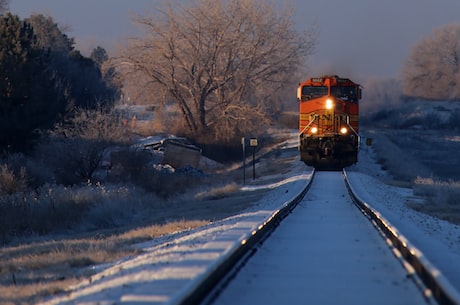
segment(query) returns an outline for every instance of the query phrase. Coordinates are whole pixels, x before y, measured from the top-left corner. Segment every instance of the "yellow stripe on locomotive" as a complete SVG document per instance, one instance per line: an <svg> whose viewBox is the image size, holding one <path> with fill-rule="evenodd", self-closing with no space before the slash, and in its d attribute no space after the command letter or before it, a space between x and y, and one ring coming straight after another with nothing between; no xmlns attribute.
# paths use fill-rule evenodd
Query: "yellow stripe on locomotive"
<svg viewBox="0 0 460 305"><path fill-rule="evenodd" d="M318 168L341 168L356 163L359 147L359 101L362 95L360 86L349 79L334 75L312 78L299 85L297 92L299 104L299 148L301 160L308 165Z"/></svg>

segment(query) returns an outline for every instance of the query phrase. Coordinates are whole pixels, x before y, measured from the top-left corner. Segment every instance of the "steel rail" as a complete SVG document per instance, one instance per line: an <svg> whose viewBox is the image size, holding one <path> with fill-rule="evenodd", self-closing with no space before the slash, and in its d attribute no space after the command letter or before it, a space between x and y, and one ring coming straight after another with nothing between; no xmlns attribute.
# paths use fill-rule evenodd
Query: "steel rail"
<svg viewBox="0 0 460 305"><path fill-rule="evenodd" d="M202 274L198 280L193 282L193 286L187 288L186 292L176 297L167 304L179 305L198 304L204 300L220 280L224 279L227 274L252 250L256 244L268 236L278 225L297 205L304 197L310 188L315 174L313 170L311 178L303 189L292 199L284 203L280 209L275 211L268 219L255 230L247 233L238 246L232 249L226 254L219 258L218 262L204 274Z"/></svg>
<svg viewBox="0 0 460 305"><path fill-rule="evenodd" d="M379 229L390 242L397 251L394 255L401 256L404 260L404 265L411 275L415 275L423 282L424 288L423 294L428 298L432 297L441 305L460 305L460 294L442 274L423 254L420 250L410 243L408 239L403 236L393 225L368 203L359 198L352 186L349 180L345 168L343 174L346 185L355 204Z"/></svg>

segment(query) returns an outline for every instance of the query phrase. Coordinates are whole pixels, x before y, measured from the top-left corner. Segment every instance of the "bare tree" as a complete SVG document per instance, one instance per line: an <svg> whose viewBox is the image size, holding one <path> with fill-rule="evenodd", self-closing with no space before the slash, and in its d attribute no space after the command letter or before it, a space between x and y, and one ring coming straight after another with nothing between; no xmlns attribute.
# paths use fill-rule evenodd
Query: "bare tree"
<svg viewBox="0 0 460 305"><path fill-rule="evenodd" d="M291 12L274 4L259 0L197 0L195 5L188 6L167 4L160 9L158 15L138 17L137 22L146 29L148 35L135 41L127 50L120 62L124 63L123 70L127 77L140 76L147 78L147 84L158 89L156 95L163 104L172 101L180 113L185 130L196 136L213 134L217 138L230 138L259 129L269 121L273 99L289 78L303 63L303 59L310 54L314 47L316 35L314 30L299 33L295 31Z"/></svg>
<svg viewBox="0 0 460 305"><path fill-rule="evenodd" d="M98 109L91 110L85 109L77 109L74 116L68 120L65 124L57 125L55 129L50 134L48 141L43 141L39 146L37 150L37 157L55 173L57 183L61 183L66 185L70 185L91 180L101 161L107 148L113 145L120 145L128 143L130 134L128 129L122 123L121 116L114 111L108 111L100 106Z"/></svg>
<svg viewBox="0 0 460 305"><path fill-rule="evenodd" d="M434 30L431 35L423 39L414 46L409 57L403 67L404 94L429 99L460 99L460 24L452 24Z"/></svg>

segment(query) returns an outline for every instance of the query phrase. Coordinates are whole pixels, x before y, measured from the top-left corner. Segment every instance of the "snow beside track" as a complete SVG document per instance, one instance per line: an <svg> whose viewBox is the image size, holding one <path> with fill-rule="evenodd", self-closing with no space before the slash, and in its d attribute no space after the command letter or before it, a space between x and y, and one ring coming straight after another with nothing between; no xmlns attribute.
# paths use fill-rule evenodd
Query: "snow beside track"
<svg viewBox="0 0 460 305"><path fill-rule="evenodd" d="M70 289L67 295L49 300L41 304L117 304L124 303L173 304L182 298L189 290L194 288L196 283L214 269L227 254L240 245L243 240L305 188L308 181L312 176L312 172L305 172L305 166L300 166L298 171L290 174L279 182L265 185L255 185L242 188L249 192L265 188L270 189L266 196L250 209L236 216L212 223L204 227L139 245L144 253L136 257L128 258L107 266L94 267L101 270L86 281Z"/></svg>
<svg viewBox="0 0 460 305"><path fill-rule="evenodd" d="M249 192L261 188L271 189L266 196L250 209L236 216L212 223L204 227L161 238L138 246L144 251L140 256L127 258L109 265L94 267L94 275L78 285L70 288L67 294L47 301L41 304L173 304L178 300L204 276L214 268L221 258L233 248L238 246L245 237L302 190L312 175L299 161L294 161L300 164L295 170L278 178L280 182L273 184L248 186L244 189ZM406 236L451 282L453 286L460 290L460 227L409 209L406 205L407 200L415 200L410 189L392 187L384 184L377 178L385 174L379 170L372 158L371 151L362 150L359 164L348 171L348 176L359 196L377 210Z"/></svg>

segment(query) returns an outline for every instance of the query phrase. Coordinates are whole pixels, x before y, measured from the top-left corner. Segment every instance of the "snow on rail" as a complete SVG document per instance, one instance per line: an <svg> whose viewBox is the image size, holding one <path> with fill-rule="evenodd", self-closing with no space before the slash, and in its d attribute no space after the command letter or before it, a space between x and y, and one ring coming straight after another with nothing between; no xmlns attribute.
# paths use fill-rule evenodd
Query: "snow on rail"
<svg viewBox="0 0 460 305"><path fill-rule="evenodd" d="M396 256L401 255L405 262L404 263L407 270L407 263L412 267L415 273L423 283L424 287L424 295L428 298L434 297L439 304L444 305L456 305L460 304L460 294L442 274L425 256L421 251L417 248L405 237L384 217L368 203L361 199L357 194L349 180L346 170L343 170L344 178L347 186L356 204L377 226L390 241L397 250Z"/></svg>

